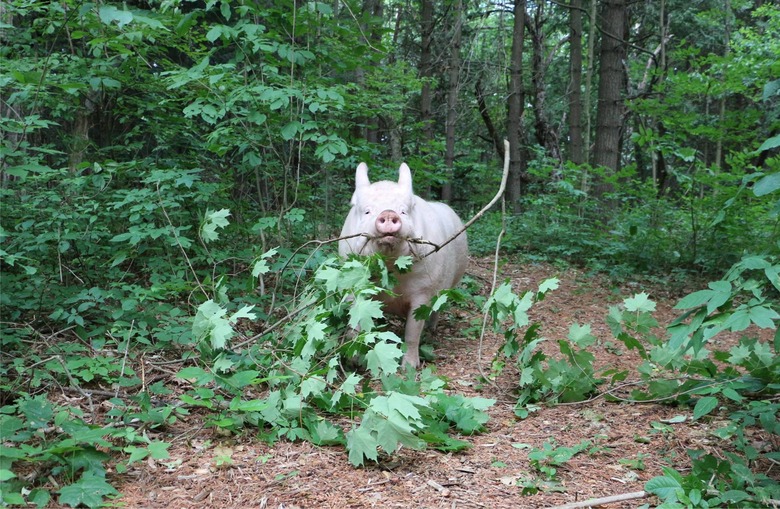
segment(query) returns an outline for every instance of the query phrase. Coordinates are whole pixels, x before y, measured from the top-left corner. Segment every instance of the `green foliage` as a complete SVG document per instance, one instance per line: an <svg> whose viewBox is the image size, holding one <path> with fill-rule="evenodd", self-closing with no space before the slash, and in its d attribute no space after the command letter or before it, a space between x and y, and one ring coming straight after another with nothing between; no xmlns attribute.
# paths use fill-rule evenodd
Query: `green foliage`
<svg viewBox="0 0 780 509"><path fill-rule="evenodd" d="M685 190L682 196L658 192L652 182L641 181L635 169L628 168L614 178L616 190L610 194L610 213L605 213L605 203L591 192L598 173L586 167L569 166L561 169L551 164L534 170L540 181L522 200L523 214L505 218L489 214L481 219L480 228L470 233L470 248L477 253L488 254L495 250L495 239L504 224L507 230L500 247L507 253L518 253L529 259L565 260L623 279L636 272L660 276L686 271L719 275L746 253L774 253L780 240L776 226L778 204L774 194L755 195L750 189L757 181L762 182L759 192L769 188L769 181L764 188L762 174L749 166L726 173L713 174L710 169L699 166L694 176L675 175L676 185ZM747 164L747 154L742 154L740 161Z"/></svg>
<svg viewBox="0 0 780 509"><path fill-rule="evenodd" d="M536 404L543 401L550 403L581 401L591 394L603 380L594 373L593 362L595 358L588 349L597 339L591 334L590 325L572 324L567 339L556 342L562 357L556 358L547 355L541 351L540 346L546 339L539 336L539 323L531 324L527 313L533 304L542 300L547 292L558 288L558 279L551 279L543 282L535 293L527 291L520 296L513 293L510 285L505 283L498 287L485 305L485 311L493 321L494 329L504 335L505 343L492 362L491 379L503 372L506 361L514 359L520 372L518 387L518 398L515 409L517 415L524 418L536 408Z"/></svg>
<svg viewBox="0 0 780 509"><path fill-rule="evenodd" d="M668 326L668 337L660 339L649 334L650 328L657 325L651 315L655 305L638 307L626 300L625 311L612 309L609 321L614 335L630 348L637 348L645 361L639 370L646 384L646 390L635 390L632 395L637 400L672 400L692 407L692 419L701 420L716 412L727 414L727 422L713 434L730 446L725 460L703 451L690 451L693 471L684 477L669 468L664 475L648 482L646 489L663 499L666 507L714 507L735 504L756 508L780 493L777 483L755 468L762 457L772 462L775 453L758 451L746 437L749 429L759 427L773 436L780 432L775 418L780 407L774 400L779 388L780 362L777 355L778 334L772 344L746 337L727 351L709 351L707 347L719 333L744 331L750 325L777 331L777 300L766 296L777 292L779 266L775 257L747 256L733 266L722 280L710 283L708 289L695 292L681 299L675 308L688 310ZM725 367L719 368L712 359L720 361ZM645 296L641 299L649 304Z"/></svg>
<svg viewBox="0 0 780 509"><path fill-rule="evenodd" d="M446 382L426 369L416 382L413 369L405 378L398 377L402 353L399 337L383 329L379 321L383 316L380 303L372 298L391 287L391 275L380 258L370 257L338 263L335 259L325 260L302 291L297 306L280 331L262 334L264 342L239 351L233 344L235 321L240 318L253 319L247 308L228 317L226 306L210 300L200 305L193 323L193 333L200 343L202 367L184 368L177 376L192 383L192 389L182 396L182 402L216 412L209 420L211 425L234 433L249 425L260 428L267 439L309 440L317 445L346 445L350 462L358 467L368 460L378 461L380 453L391 455L402 445L418 449L428 446L454 452L468 446L467 442L451 438L447 433L450 427L465 435L479 432L488 419L485 410L493 404L492 400L446 394ZM360 422L345 434L331 419L332 415L360 416ZM355 362L365 365L368 373L349 369ZM372 380L381 380L381 389L372 389ZM347 328L358 329L354 334L343 335ZM265 395L248 398L247 393L256 396L261 389Z"/></svg>
<svg viewBox="0 0 780 509"><path fill-rule="evenodd" d="M743 504L747 507L758 507L780 494L777 482L760 470L759 463L777 461L777 452L758 449L749 437L758 429L772 436L780 432L776 417L780 408L776 396L780 387L779 334L769 343L745 336L727 351L709 350L715 338L725 332L743 332L750 326L777 331L777 293L780 288L780 267L776 258L767 256L746 256L727 271L723 279L709 284L707 289L692 293L681 299L675 308L685 312L667 326L667 334L662 337L655 335L660 323L653 317L657 307L645 292L624 299L622 306L613 306L609 311L607 323L615 338L627 348L636 350L644 361L637 369L643 383L630 394L633 401L662 401L688 406L691 420L705 420L716 414L724 423L713 434L724 443L718 446L727 459L702 450L689 450L693 471L684 477L672 469L665 469L665 475L649 481L645 489L664 500L664 507L714 507ZM539 324L529 322L527 310L558 284L556 279L543 282L536 293L514 294L508 284L501 285L485 304L485 312L492 318L495 330L504 334L505 343L494 360L491 378L502 373L506 359L515 359L519 370L517 415L524 418L540 403L582 401L608 380L613 384L623 381L630 373L606 370L597 377L592 366L595 357L589 350L597 345L588 325L572 324L567 340L559 342L560 358L551 358L538 349L545 339L539 336ZM557 467L591 444L562 449L547 442L544 447L529 454L531 465L553 482ZM541 484L524 479L524 492L535 493ZM614 401L619 398L610 391L606 396ZM677 422L684 422L689 418L681 415Z"/></svg>
<svg viewBox="0 0 780 509"><path fill-rule="evenodd" d="M128 466L149 456L158 459L166 459L168 443L152 441L143 433L131 427L110 425L100 426L88 424L79 409L54 405L43 396L20 395L14 403L4 405L0 411L0 432L5 443L0 449L0 474L3 478L3 487L0 493L3 505L23 505L30 503L40 507L47 505L53 494L50 489L42 487L29 488L28 481L15 473L34 466L43 480L50 474L64 479L63 486L57 491L60 505L98 507L105 503L105 497L119 494L106 480L106 464L110 459L109 453L127 453L127 459L116 464L117 471L124 472Z"/></svg>
<svg viewBox="0 0 780 509"><path fill-rule="evenodd" d="M592 442L588 440L584 440L572 447L557 446L553 441L545 441L541 449L532 449L528 456L532 467L547 478L549 480L555 480L558 468L564 465L576 455L585 451L592 446Z"/></svg>

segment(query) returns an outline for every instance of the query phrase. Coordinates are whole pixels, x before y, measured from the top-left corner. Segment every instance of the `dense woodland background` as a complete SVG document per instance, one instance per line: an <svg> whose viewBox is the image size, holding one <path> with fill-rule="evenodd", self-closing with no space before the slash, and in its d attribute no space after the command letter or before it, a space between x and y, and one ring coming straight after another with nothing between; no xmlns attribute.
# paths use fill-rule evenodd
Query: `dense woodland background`
<svg viewBox="0 0 780 509"><path fill-rule="evenodd" d="M504 213L497 207L468 230L472 254L492 254L502 229L500 254L513 260L574 263L621 280L639 275L681 286L719 279L748 255L763 262L742 268L765 270L769 301L777 296L778 215L780 203L780 6L769 0L592 0L477 2L467 0L205 1L180 0L107 2L10 0L0 3L0 267L2 420L16 432L32 419L20 402L42 397L51 383L133 385L138 379L100 351L160 348L206 365L219 358L217 373L241 373L243 360L224 361L226 343L236 333L218 319L255 317L246 336L275 333L273 326L293 316L306 280L335 254L334 244L305 244L335 238L348 208L357 163L367 161L373 179L392 178L403 160L413 169L417 194L446 201L466 220L493 197L500 181L504 138L510 141L510 176ZM0 456L0 472L13 472L14 455ZM777 314L771 311L762 323L773 327ZM34 426L25 440L39 444ZM42 461L58 463L52 451ZM719 307L702 302L709 314ZM203 345L204 328L212 343Z"/></svg>

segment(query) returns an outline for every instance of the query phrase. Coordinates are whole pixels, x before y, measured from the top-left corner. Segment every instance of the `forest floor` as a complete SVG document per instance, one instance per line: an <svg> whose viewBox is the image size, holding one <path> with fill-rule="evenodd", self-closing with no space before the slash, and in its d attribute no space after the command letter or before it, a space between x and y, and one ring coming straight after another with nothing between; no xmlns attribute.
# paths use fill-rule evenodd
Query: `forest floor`
<svg viewBox="0 0 780 509"><path fill-rule="evenodd" d="M113 484L123 494L115 503L129 507L192 508L408 508L545 508L587 499L641 491L646 480L662 474L662 466L671 466L684 472L690 466L686 448L713 450L718 444L710 432L719 426L717 417L674 423L677 415L691 416L691 409L657 404L610 403L601 396L584 403L544 407L522 421L514 415L513 389L519 376L508 366L495 384L478 384L482 371L489 372L491 359L501 344L501 337L488 333L480 347L478 340L464 338L463 329L482 319L471 311L457 309L442 317L434 350L436 372L449 378L451 390L462 394L496 399L485 433L465 438L473 446L461 453L403 449L388 459L359 468L351 467L344 447L318 447L309 443L281 441L271 446L254 438L251 432L229 438L205 427L194 414L157 438L171 442L170 459L134 464L126 475L111 475ZM604 277L590 275L574 268L560 269L548 264L507 265L500 267L498 280L511 279L515 291L534 290L547 278L558 277L561 285L531 310L532 320L541 323L540 335L553 340L566 338L571 325L590 323L599 343L593 348L599 368L627 369L635 375L639 360L635 352L608 346L615 343L605 321L609 307L643 290L657 303L656 318L664 325L676 315L672 308L680 296L662 284L628 283L617 286ZM528 453L551 440L558 446L572 447L587 439L593 444L588 453L577 454L557 469L556 483L546 483L529 462ZM492 278L492 260L472 259L468 275L482 283L487 294ZM655 499L636 499L604 507L637 507L643 503L657 504ZM540 489L534 494L523 494L523 486ZM557 344L551 341L549 353L557 352Z"/></svg>

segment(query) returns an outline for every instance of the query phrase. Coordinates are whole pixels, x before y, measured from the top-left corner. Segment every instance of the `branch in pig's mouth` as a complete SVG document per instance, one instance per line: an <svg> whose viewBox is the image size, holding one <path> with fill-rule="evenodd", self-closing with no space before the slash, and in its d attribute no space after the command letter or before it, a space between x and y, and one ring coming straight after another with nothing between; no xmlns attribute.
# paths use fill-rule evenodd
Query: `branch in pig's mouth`
<svg viewBox="0 0 780 509"><path fill-rule="evenodd" d="M429 245L433 247L434 249L430 252L432 253L440 250L443 246L434 243L429 241L422 238L415 238L413 239L409 238L411 239L406 239L408 243L418 244Z"/></svg>

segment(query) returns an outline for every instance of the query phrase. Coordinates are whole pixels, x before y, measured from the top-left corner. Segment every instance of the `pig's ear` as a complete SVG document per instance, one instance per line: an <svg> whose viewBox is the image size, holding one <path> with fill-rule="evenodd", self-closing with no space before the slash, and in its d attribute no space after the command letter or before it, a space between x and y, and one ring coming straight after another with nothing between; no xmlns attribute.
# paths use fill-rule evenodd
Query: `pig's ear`
<svg viewBox="0 0 780 509"><path fill-rule="evenodd" d="M368 169L367 165L362 161L358 166L356 172L356 189L369 186L370 182L368 178Z"/></svg>
<svg viewBox="0 0 780 509"><path fill-rule="evenodd" d="M411 171L409 167L406 163L402 163L399 169L399 175L398 184L404 188L408 189L410 194L412 192L412 180Z"/></svg>

